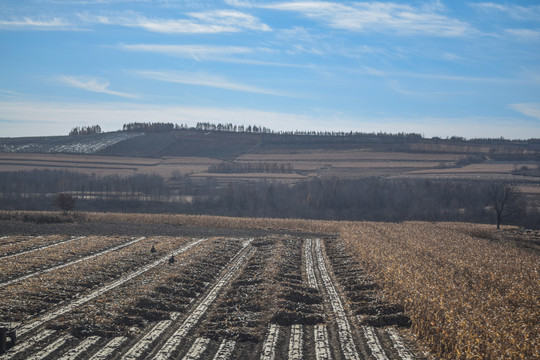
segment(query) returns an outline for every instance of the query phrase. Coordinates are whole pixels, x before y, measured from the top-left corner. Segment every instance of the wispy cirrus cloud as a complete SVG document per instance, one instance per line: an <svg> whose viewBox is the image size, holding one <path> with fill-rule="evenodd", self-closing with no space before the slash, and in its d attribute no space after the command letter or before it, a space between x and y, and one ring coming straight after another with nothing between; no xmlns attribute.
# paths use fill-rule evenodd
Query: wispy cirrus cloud
<svg viewBox="0 0 540 360"><path fill-rule="evenodd" d="M540 5L522 6L520 5L504 3L504 4L489 2L484 2L480 3L474 3L470 5L477 9L487 13L494 14L499 14L507 16L514 19L521 20L531 20L540 22Z"/></svg>
<svg viewBox="0 0 540 360"><path fill-rule="evenodd" d="M382 32L397 35L424 35L444 37L457 37L466 36L476 31L470 25L462 21L447 16L442 13L442 6L435 6L415 7L411 5L387 2L357 2L346 4L323 1L293 1L256 6L261 8L284 11L297 12L304 16L323 23L332 28L356 32ZM243 3L233 2L241 5Z"/></svg>
<svg viewBox="0 0 540 360"><path fill-rule="evenodd" d="M57 78L56 82L63 85L98 93L106 94L116 96L127 98L138 98L138 95L122 92L116 91L109 89L109 81L101 79L91 77L79 76L74 76L62 75Z"/></svg>
<svg viewBox="0 0 540 360"><path fill-rule="evenodd" d="M227 90L262 94L280 96L290 96L288 94L258 87L235 82L222 76L215 75L202 72L190 73L192 72L174 71L137 71L136 74L143 77L150 79L167 82L209 87Z"/></svg>
<svg viewBox="0 0 540 360"><path fill-rule="evenodd" d="M540 120L540 103L515 103L517 104L512 104L508 106L509 108L519 112L527 116Z"/></svg>
<svg viewBox="0 0 540 360"><path fill-rule="evenodd" d="M213 61L266 66L281 67L308 68L314 68L309 63L308 65L302 64L266 61L263 55L276 51L269 48L261 47L228 46L220 45L192 44L181 45L163 44L121 44L116 47L124 51L147 52L182 58L190 58L199 61ZM246 55L258 55L258 58L247 58Z"/></svg>
<svg viewBox="0 0 540 360"><path fill-rule="evenodd" d="M40 18L22 17L24 18L10 19L11 20L4 19L0 19L0 29L13 30L36 30L49 31L68 30L72 30L76 28L76 25L64 19L58 17L48 18Z"/></svg>
<svg viewBox="0 0 540 360"><path fill-rule="evenodd" d="M517 38L524 40L535 41L540 39L540 30L528 29L506 29L505 32L510 35Z"/></svg>
<svg viewBox="0 0 540 360"><path fill-rule="evenodd" d="M123 44L118 46L122 50L130 51L149 52L185 58L192 58L198 60L214 59L236 55L253 53L253 49L247 47L237 46L207 45L192 44L184 45L151 44L133 44L129 45Z"/></svg>
<svg viewBox="0 0 540 360"><path fill-rule="evenodd" d="M139 28L152 32L174 34L203 34L232 33L244 31L271 31L270 27L260 21L260 19L250 14L235 10L214 10L205 12L192 12L186 13L186 17L177 19L160 17L150 18L140 14L134 13L110 15L95 15L86 13L82 13L78 15L81 20L88 23L94 23Z"/></svg>
<svg viewBox="0 0 540 360"><path fill-rule="evenodd" d="M441 81L470 83L489 84L531 84L535 83L535 79L531 77L527 79L498 77L481 77L434 73L428 73L404 71L388 71L365 66L354 71L358 73L372 76L390 78L405 78L420 79Z"/></svg>

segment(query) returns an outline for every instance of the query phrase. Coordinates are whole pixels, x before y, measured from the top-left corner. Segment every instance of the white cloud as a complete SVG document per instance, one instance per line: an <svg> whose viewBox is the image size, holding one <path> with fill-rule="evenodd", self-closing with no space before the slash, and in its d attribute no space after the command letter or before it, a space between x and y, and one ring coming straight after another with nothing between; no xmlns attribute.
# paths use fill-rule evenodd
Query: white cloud
<svg viewBox="0 0 540 360"><path fill-rule="evenodd" d="M233 55L246 54L251 53L253 50L247 47L233 46L207 45L173 45L151 44L134 44L130 45L118 45L122 50L135 51L150 52L185 58L193 58L197 60L204 60L208 59L213 60L217 58L225 57Z"/></svg>
<svg viewBox="0 0 540 360"><path fill-rule="evenodd" d="M63 75L58 77L57 81L61 84L85 90L93 92L107 94L121 97L130 98L137 98L136 95L127 93L110 90L109 87L110 83L106 80L89 77L81 77Z"/></svg>
<svg viewBox="0 0 540 360"><path fill-rule="evenodd" d="M242 7L250 7L253 5L251 1L247 0L225 0L225 3L231 6Z"/></svg>
<svg viewBox="0 0 540 360"><path fill-rule="evenodd" d="M271 28L267 25L263 23L255 16L234 10L215 10L217 11L206 12L190 13L189 15L204 23L221 24L234 28L258 31L271 31Z"/></svg>
<svg viewBox="0 0 540 360"><path fill-rule="evenodd" d="M235 10L216 10L204 12L195 12L187 13L187 18L178 19L170 18L151 18L132 12L121 14L105 16L100 16L84 13L78 15L83 22L102 24L116 25L139 28L152 32L175 34L202 34L231 33L245 31L271 31L270 27L262 22L255 16Z"/></svg>
<svg viewBox="0 0 540 360"><path fill-rule="evenodd" d="M530 117L540 120L540 103L515 103L517 104L512 104L508 106L510 108ZM537 137L540 136L540 129L537 129Z"/></svg>
<svg viewBox="0 0 540 360"><path fill-rule="evenodd" d="M69 22L63 19L57 17L46 19L42 18L40 19L25 17L21 19L14 19L10 20L0 19L0 29L17 30L71 30L75 28L75 26Z"/></svg>
<svg viewBox="0 0 540 360"><path fill-rule="evenodd" d="M525 40L536 41L540 39L540 31L538 30L526 29L506 29L505 32L515 37Z"/></svg>
<svg viewBox="0 0 540 360"><path fill-rule="evenodd" d="M473 28L464 22L442 15L438 12L442 7L437 6L418 8L408 5L383 2L356 2L350 5L323 1L293 1L259 6L263 8L285 11L298 12L305 16L322 22L333 28L357 32L384 32L397 35L425 35L449 37L458 36L465 36L474 32Z"/></svg>
<svg viewBox="0 0 540 360"><path fill-rule="evenodd" d="M168 72L160 71L139 71L135 73L143 77L160 81L210 87L228 90L282 96L289 96L284 93L280 93L270 90L243 84L236 83L223 77L200 72L196 73L192 73L179 71Z"/></svg>
<svg viewBox="0 0 540 360"><path fill-rule="evenodd" d="M525 20L540 21L540 5L523 6L505 3L506 4L500 4L489 2L484 2L482 3L470 4L474 7L484 12L491 13L499 13L507 16L514 19L521 20Z"/></svg>

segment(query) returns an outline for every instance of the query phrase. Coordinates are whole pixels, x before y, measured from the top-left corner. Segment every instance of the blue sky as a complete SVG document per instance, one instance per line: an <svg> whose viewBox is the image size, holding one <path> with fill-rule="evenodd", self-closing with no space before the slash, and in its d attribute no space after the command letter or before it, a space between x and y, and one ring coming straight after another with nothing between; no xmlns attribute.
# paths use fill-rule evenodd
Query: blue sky
<svg viewBox="0 0 540 360"><path fill-rule="evenodd" d="M369 132L417 132L426 136L503 137L510 139L540 137L540 1L367 1L194 0L1 0L0 8L0 136L64 135L73 127L98 124L106 131L118 130L127 122L169 122L192 125L203 122L261 125L276 130L347 130Z"/></svg>

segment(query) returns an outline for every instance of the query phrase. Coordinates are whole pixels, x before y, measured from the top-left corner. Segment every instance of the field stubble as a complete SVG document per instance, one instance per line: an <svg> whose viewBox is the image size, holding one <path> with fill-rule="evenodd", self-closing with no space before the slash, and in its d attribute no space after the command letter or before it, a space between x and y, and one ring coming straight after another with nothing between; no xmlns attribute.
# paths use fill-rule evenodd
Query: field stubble
<svg viewBox="0 0 540 360"><path fill-rule="evenodd" d="M133 359L153 355L163 359L158 350L179 330L182 335L173 347L177 356L224 359L231 358L333 358L425 359L406 333L408 325L437 357L449 359L530 359L538 357L540 283L537 252L516 248L492 235L489 229L478 225L462 224L335 222L263 219L240 219L219 217L88 214L87 221L116 221L174 225L230 229L244 234L249 229L279 229L296 235L265 235L248 243L238 238L191 239L171 237L150 237L118 250L81 263L77 271L55 270L41 277L5 287L0 294L4 304L15 304L17 296L27 305L38 304L33 312L38 319L57 314L42 324L48 328L35 336L26 307L3 306L3 319L15 317L30 324L17 355L2 355L0 359L42 355L65 356L70 352L80 352L79 358L108 359L134 354ZM131 271L134 276L108 290L101 285ZM166 258L175 248L195 245L177 256L175 264L167 265ZM334 233L321 240L306 237L307 232ZM25 242L21 237L2 237L2 244ZM62 292L69 296L49 303L44 298ZM64 312L53 310L67 302L79 304ZM90 288L75 286L82 280L97 280ZM98 295L78 303L78 292ZM32 244L19 249L30 249L43 241L27 238ZM159 254L153 255L148 250L154 244ZM137 270L145 264L153 265L142 271ZM181 330L189 319L193 319L188 328ZM50 237L51 242L60 242L60 237ZM238 250L246 246L243 258ZM162 262L153 263L157 256Z"/></svg>

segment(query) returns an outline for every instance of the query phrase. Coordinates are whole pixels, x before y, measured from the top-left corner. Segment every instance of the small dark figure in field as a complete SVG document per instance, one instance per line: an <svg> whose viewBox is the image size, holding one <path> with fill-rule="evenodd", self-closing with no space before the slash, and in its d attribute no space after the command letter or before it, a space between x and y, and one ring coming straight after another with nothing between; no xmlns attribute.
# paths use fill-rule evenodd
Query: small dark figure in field
<svg viewBox="0 0 540 360"><path fill-rule="evenodd" d="M156 251L155 247L153 244L150 251L152 252L150 253L155 253Z"/></svg>
<svg viewBox="0 0 540 360"><path fill-rule="evenodd" d="M172 255L169 260L169 264L172 265L175 261L174 255Z"/></svg>

